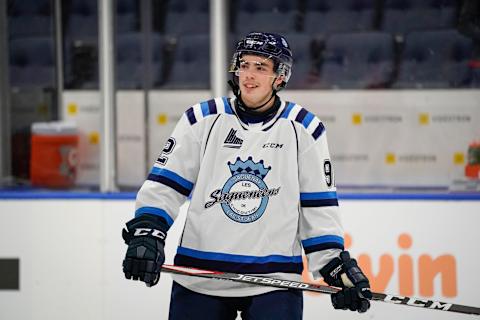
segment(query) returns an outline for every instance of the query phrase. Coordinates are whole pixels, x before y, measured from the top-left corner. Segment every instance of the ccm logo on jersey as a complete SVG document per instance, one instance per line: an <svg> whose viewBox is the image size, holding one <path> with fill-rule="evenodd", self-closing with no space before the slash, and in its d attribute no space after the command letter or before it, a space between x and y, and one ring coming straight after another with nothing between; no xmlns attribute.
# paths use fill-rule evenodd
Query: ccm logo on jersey
<svg viewBox="0 0 480 320"><path fill-rule="evenodd" d="M279 149L283 147L283 144L273 143L265 143L262 148L270 148L277 149L277 148Z"/></svg>
<svg viewBox="0 0 480 320"><path fill-rule="evenodd" d="M156 237L162 240L165 240L166 236L164 232L161 231L156 229L146 228L136 228L135 231L134 236L147 236L152 235L150 236Z"/></svg>

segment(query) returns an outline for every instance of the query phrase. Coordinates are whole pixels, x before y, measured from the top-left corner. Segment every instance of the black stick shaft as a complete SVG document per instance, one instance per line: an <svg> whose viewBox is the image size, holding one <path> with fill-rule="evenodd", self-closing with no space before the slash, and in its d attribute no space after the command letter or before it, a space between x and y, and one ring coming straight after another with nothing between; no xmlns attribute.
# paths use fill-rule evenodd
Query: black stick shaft
<svg viewBox="0 0 480 320"><path fill-rule="evenodd" d="M253 275L247 275L206 270L170 265L162 265L162 272L191 276L232 281L246 283L254 285L267 286L289 289L294 289L327 294L337 293L340 289L333 287L321 285L317 285L301 282L277 279L268 277ZM422 299L411 297L387 294L372 292L372 300L402 305L428 309L476 315L480 315L480 308L476 307L462 305L431 300Z"/></svg>

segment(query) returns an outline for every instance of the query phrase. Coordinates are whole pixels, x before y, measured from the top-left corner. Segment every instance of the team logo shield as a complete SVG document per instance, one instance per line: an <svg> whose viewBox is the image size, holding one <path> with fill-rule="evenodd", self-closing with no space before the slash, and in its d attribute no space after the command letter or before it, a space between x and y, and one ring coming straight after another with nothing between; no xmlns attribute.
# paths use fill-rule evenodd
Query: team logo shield
<svg viewBox="0 0 480 320"><path fill-rule="evenodd" d="M223 187L212 192L210 196L211 200L205 203L205 208L209 208L215 204L220 203L223 211L228 217L234 221L241 223L250 223L259 219L264 213L267 207L270 197L278 195L281 187L269 189L264 180L266 176L272 167L265 168L263 161L254 162L251 156L244 162L238 157L234 163L228 162L229 169L232 175L226 182Z"/></svg>

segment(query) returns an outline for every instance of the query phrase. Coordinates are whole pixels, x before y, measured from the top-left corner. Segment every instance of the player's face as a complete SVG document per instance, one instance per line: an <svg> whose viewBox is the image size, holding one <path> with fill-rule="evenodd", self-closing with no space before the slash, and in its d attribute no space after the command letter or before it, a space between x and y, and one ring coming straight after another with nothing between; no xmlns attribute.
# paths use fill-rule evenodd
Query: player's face
<svg viewBox="0 0 480 320"><path fill-rule="evenodd" d="M246 106L255 107L264 103L270 99L272 92L272 85L275 80L275 85L277 85L282 81L277 79L277 76L274 71L274 64L272 60L261 56L251 55L243 55L240 61L238 76L239 76L239 83L242 99Z"/></svg>

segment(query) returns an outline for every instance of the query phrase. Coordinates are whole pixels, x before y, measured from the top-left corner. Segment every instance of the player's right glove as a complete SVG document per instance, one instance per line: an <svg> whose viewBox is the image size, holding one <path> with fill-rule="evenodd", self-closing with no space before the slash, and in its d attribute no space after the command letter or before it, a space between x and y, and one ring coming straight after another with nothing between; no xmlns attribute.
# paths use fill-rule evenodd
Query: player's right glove
<svg viewBox="0 0 480 320"><path fill-rule="evenodd" d="M343 290L331 295L332 303L335 309L339 309L355 311L362 313L367 311L370 307L370 303L369 301L372 297L369 281L358 266L356 260L351 258L348 251L341 252L339 257L333 259L319 271L326 283L332 286L341 288Z"/></svg>
<svg viewBox="0 0 480 320"><path fill-rule="evenodd" d="M144 214L131 220L126 224L127 228L122 230L122 236L128 246L125 258L123 262L123 271L127 279L139 280L145 282L148 288L158 283L160 276L161 267L165 260L164 247L167 227L162 218L152 215Z"/></svg>

